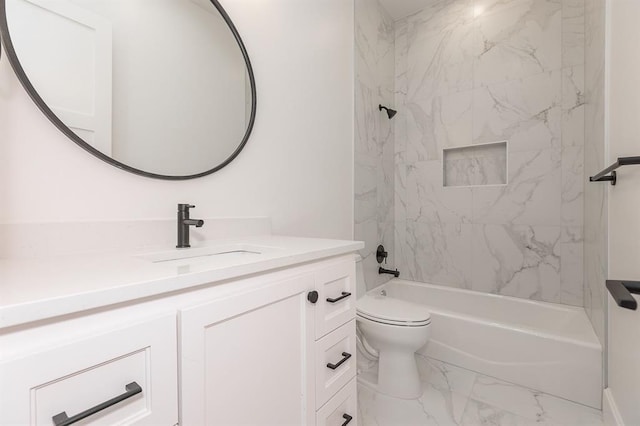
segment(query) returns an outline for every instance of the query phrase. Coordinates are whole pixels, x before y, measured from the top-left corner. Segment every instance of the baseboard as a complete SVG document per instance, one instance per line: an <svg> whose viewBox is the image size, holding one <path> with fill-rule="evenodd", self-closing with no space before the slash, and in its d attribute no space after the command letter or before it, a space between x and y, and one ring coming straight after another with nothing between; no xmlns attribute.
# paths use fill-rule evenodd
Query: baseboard
<svg viewBox="0 0 640 426"><path fill-rule="evenodd" d="M603 392L603 417L605 426L625 426L621 416L616 404L612 393L609 388L605 388Z"/></svg>

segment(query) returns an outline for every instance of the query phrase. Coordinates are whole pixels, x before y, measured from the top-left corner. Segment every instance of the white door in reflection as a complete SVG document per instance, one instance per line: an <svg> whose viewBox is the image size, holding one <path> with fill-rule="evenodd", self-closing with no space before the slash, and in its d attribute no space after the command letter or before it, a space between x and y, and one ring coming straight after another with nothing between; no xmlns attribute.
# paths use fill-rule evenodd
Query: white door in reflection
<svg viewBox="0 0 640 426"><path fill-rule="evenodd" d="M7 12L12 18L11 33L13 44L24 69L29 70L29 78L56 116L85 141L106 155L112 155L112 26L108 20L86 9L65 0L8 0L6 4ZM33 31L36 27L47 31Z"/></svg>

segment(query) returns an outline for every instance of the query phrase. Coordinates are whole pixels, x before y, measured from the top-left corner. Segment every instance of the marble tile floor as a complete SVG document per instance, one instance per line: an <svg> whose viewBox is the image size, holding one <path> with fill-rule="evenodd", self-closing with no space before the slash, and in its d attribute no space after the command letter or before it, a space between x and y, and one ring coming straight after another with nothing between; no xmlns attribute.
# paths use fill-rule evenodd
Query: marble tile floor
<svg viewBox="0 0 640 426"><path fill-rule="evenodd" d="M417 356L424 392L418 400L405 400L393 398L376 392L370 388L358 383L358 426L452 425L461 426L493 425L498 426L546 425L553 426L603 426L601 411L546 394L509 383L439 361ZM372 370L362 372L371 376Z"/></svg>

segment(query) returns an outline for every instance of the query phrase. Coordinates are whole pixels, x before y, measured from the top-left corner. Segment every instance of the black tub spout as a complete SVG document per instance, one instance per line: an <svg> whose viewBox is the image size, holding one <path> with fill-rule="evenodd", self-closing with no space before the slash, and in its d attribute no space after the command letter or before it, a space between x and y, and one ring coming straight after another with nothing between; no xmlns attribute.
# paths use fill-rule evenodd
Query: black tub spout
<svg viewBox="0 0 640 426"><path fill-rule="evenodd" d="M378 269L379 274L390 274L397 278L399 277L400 273L397 269L397 267L395 270L391 270L380 267L379 266L379 271Z"/></svg>

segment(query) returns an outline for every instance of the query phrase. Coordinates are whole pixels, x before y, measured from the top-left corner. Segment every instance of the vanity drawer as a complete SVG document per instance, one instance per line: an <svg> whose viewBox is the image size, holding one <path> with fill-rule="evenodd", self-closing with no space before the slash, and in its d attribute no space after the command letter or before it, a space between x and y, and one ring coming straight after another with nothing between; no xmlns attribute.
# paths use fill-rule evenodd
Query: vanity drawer
<svg viewBox="0 0 640 426"><path fill-rule="evenodd" d="M349 382L356 374L356 337L355 320L353 320L316 342L316 407L321 406L331 398L335 393Z"/></svg>
<svg viewBox="0 0 640 426"><path fill-rule="evenodd" d="M54 417L73 417L107 402L113 404L87 417L80 424L99 424L174 425L177 421L177 347L175 315L166 315L158 318L33 354L0 364L0 410L3 424L19 424L42 425L60 424Z"/></svg>
<svg viewBox="0 0 640 426"><path fill-rule="evenodd" d="M352 261L347 261L325 268L315 273L316 288L319 294L319 298L315 308L316 339L319 339L338 327L355 318L356 314L355 273L355 263Z"/></svg>
<svg viewBox="0 0 640 426"><path fill-rule="evenodd" d="M340 390L321 408L316 412L316 426L337 426L348 425L357 426L357 381L354 377L349 383Z"/></svg>

